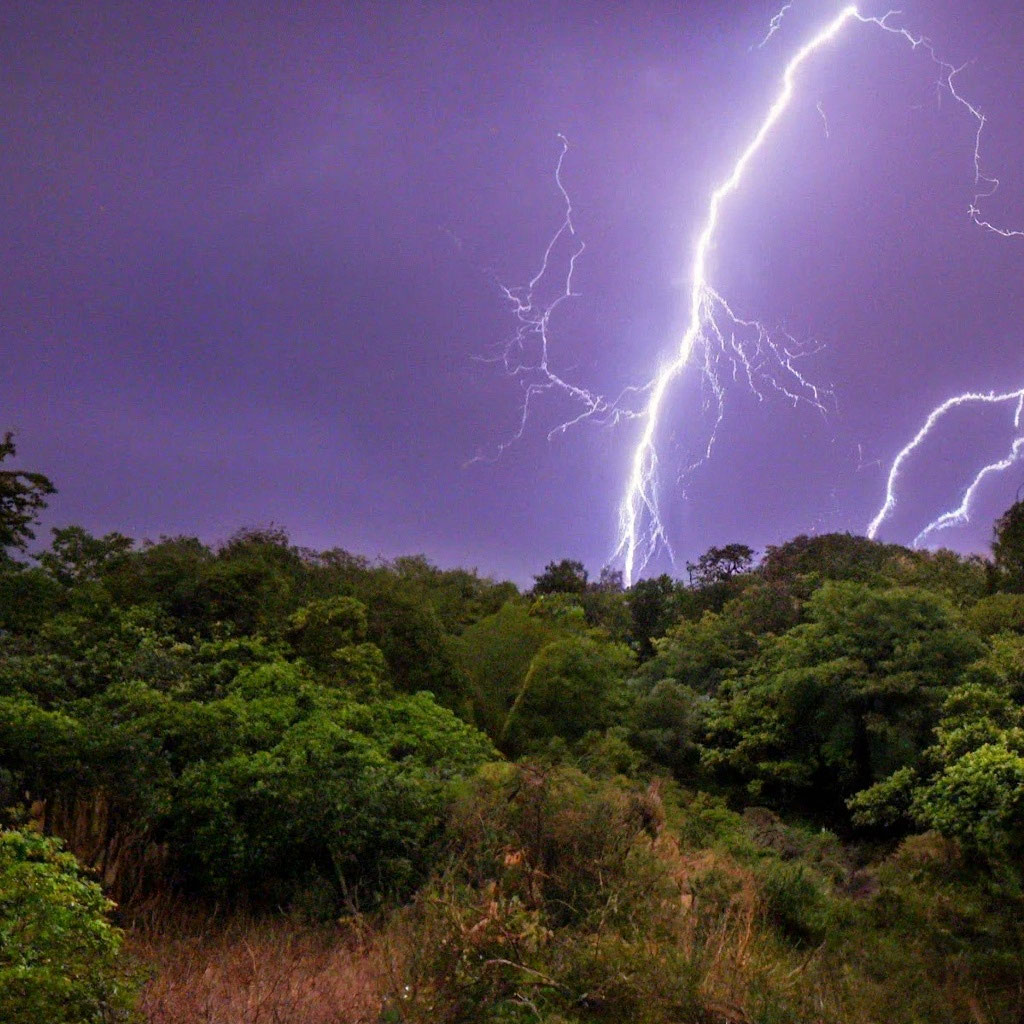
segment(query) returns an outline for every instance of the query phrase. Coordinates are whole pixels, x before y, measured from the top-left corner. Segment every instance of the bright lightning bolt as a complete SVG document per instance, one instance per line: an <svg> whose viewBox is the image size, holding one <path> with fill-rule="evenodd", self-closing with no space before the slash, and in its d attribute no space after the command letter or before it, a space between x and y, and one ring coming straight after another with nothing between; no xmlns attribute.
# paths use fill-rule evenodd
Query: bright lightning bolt
<svg viewBox="0 0 1024 1024"><path fill-rule="evenodd" d="M792 2L787 2L770 20L767 32L763 39L757 45L758 49L764 48L774 35L778 32L787 13L793 6Z"/></svg>
<svg viewBox="0 0 1024 1024"><path fill-rule="evenodd" d="M907 461L926 440L939 421L953 409L973 404L996 405L1015 401L1014 429L1019 431L1024 410L1024 388L1016 391L1001 393L990 392L984 393L969 392L949 398L930 412L922 426L908 444L898 453L889 470L884 502L868 526L866 533L873 540L882 526L897 506L897 487ZM986 478L1009 468L1020 458L1024 442L1024 436L1014 440L1009 454L1004 458L983 467L966 490L958 507L942 514L920 531L913 543L917 547L932 533L969 522L971 505L979 488Z"/></svg>
<svg viewBox="0 0 1024 1024"><path fill-rule="evenodd" d="M969 207L969 216L978 226L1010 238L1023 233L997 227L981 217L980 202L994 194L1000 183L982 172L980 151L982 134L986 123L984 115L956 90L955 80L961 69L940 60L930 42L890 23L895 11L880 18L864 16L854 4L848 6L798 50L783 71L780 91L727 178L711 193L705 221L695 248L690 277L691 285L688 322L673 358L661 368L651 384L648 402L640 414L644 421L643 432L632 457L626 490L619 513L619 542L615 554L622 559L624 579L629 584L662 544L672 553L660 515L657 491L658 457L654 439L670 383L687 367L697 344L719 333L713 312L718 296L708 281L707 259L718 225L723 202L740 187L749 166L789 106L794 95L796 75L808 60L834 40L848 22L856 21L904 38L913 49L924 48L943 72L949 93L975 118L974 180L975 192ZM898 459L891 475L886 505L868 530L872 536L895 502L893 486L902 462ZM776 33L788 8L784 6L771 22L762 46Z"/></svg>
<svg viewBox="0 0 1024 1024"><path fill-rule="evenodd" d="M572 382L553 368L551 357L551 326L555 313L567 300L578 297L573 285L578 260L586 250L574 224L572 200L561 176L570 143L560 134L561 149L555 169L555 184L564 204L562 220L548 242L534 276L524 285L513 287L498 285L510 307L516 324L512 336L492 357L477 357L484 361L501 363L508 375L518 380L524 390L515 431L497 446L492 457L479 454L469 462L492 461L523 437L537 401L546 394L561 395L579 408L578 414L547 431L549 440L586 420L609 426L642 415L627 404L649 393L655 382L624 387L615 398L609 398ZM819 351L786 335L787 344L779 343L763 323L739 316L719 293L709 287L704 296L707 331L700 340L705 345L701 371L705 394L705 408L715 408L718 414L702 456L685 471L689 473L710 457L725 408L724 372L750 389L760 401L771 391L795 406L805 402L824 413L831 392L812 382L796 364ZM558 282L554 289L548 282L549 277Z"/></svg>
<svg viewBox="0 0 1024 1024"><path fill-rule="evenodd" d="M970 511L973 500L980 486L989 475L1003 472L1019 460L1024 442L1024 438L1017 438L1013 443L1010 453L1004 458L986 466L980 471L965 492L958 507L941 515L921 531L913 541L913 547L919 547L930 533L958 525L965 525L970 522Z"/></svg>
<svg viewBox="0 0 1024 1024"><path fill-rule="evenodd" d="M712 193L705 222L697 242L691 273L690 312L688 324L679 343L675 357L661 368L654 381L648 402L642 414L645 422L641 438L633 455L625 498L620 508L620 539L616 554L622 557L624 578L627 584L632 582L636 570L644 567L661 544L668 545L660 514L656 490L658 461L655 439L659 418L670 383L686 366L697 343L709 330L716 331L714 317L709 308L717 295L707 280L707 258L719 221L721 207L725 199L739 188L747 168L791 102L796 73L809 57L833 39L851 18L859 17L856 6L848 6L829 24L801 48L785 68L781 90L752 139L740 156L728 178Z"/></svg>
<svg viewBox="0 0 1024 1024"><path fill-rule="evenodd" d="M496 358L525 388L517 432L498 448L500 452L524 434L534 401L545 392L558 392L580 405L580 413L549 432L549 438L586 419L612 424L622 419L640 419L644 426L630 461L626 488L619 510L619 537L613 558L621 560L625 582L629 585L660 548L673 553L659 510L658 487L659 460L655 440L671 383L700 355L699 367L705 387L705 406L716 409L716 419L702 456L687 473L710 456L724 412L723 362L736 382L744 383L762 400L766 387L796 404L804 401L824 412L827 394L806 378L794 363L807 353L790 337L792 347L777 342L761 322L739 316L708 279L708 257L715 240L723 204L744 182L748 169L793 101L799 70L813 56L827 47L851 21L872 26L904 40L914 50L923 49L942 73L939 83L974 120L974 188L967 215L976 226L1006 238L1024 237L1024 231L997 226L983 217L980 205L997 191L1000 182L982 171L981 148L986 116L957 90L956 79L963 69L941 60L929 40L890 23L897 11L870 18L850 3L799 49L782 71L780 90L729 174L711 194L692 258L687 324L673 354L646 385L626 387L614 401L570 382L551 366L549 330L553 313L572 296L576 262L586 248L576 234L571 200L561 177L568 146L564 135L554 178L564 203L564 218L546 248L539 270L525 287L501 287L516 320L515 334ZM896 504L896 485L906 459L918 448L939 418L952 408L968 402L1002 402L1023 393L959 395L933 410L919 433L898 455L889 472L885 502L867 530L873 538ZM1010 466L1024 448L1024 438L1017 440L1008 458L983 468L964 496L960 506L928 525L918 539L965 519L978 486L986 477ZM536 296L563 241L571 243L562 286L554 299L546 304ZM765 46L778 31L793 3L787 2L772 19L759 47ZM623 405L625 398L644 400L638 409ZM829 136L828 120L820 103L816 106Z"/></svg>

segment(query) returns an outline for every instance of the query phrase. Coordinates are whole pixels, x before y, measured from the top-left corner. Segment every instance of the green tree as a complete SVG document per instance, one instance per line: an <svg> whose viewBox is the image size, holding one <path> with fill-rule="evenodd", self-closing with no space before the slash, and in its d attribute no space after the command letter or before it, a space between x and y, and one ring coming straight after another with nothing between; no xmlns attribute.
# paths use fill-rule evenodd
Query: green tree
<svg viewBox="0 0 1024 1024"><path fill-rule="evenodd" d="M951 691L944 704L933 742L916 768L904 768L849 801L856 822L870 827L904 830L913 826L933 829L959 842L989 865L1018 859L1024 852L1024 709L999 679L977 671L980 681L969 681Z"/></svg>
<svg viewBox="0 0 1024 1024"><path fill-rule="evenodd" d="M636 700L631 713L630 742L654 763L665 767L681 778L693 772L699 762L703 725L700 698L690 689L668 679L659 682L649 691Z"/></svg>
<svg viewBox="0 0 1024 1024"><path fill-rule="evenodd" d="M207 567L214 559L214 553L197 538L184 536L163 537L156 542L146 541L127 559L110 572L103 584L115 602L122 605L145 604L157 605L178 624L175 631L187 637L199 632L207 636L216 631L205 595L201 594L201 581Z"/></svg>
<svg viewBox="0 0 1024 1024"><path fill-rule="evenodd" d="M559 635L559 627L544 617L532 614L524 601L508 601L500 610L468 627L458 639L459 661L472 682L474 721L495 740L499 739L507 717L534 657L540 649Z"/></svg>
<svg viewBox="0 0 1024 1024"><path fill-rule="evenodd" d="M532 593L537 596L562 593L583 594L588 586L588 574L582 562L564 558L561 562L549 562L542 573L534 577L535 583Z"/></svg>
<svg viewBox="0 0 1024 1024"><path fill-rule="evenodd" d="M808 577L812 578L812 588L826 580L868 582L878 581L893 564L911 557L911 552L896 545L888 545L846 533L833 533L813 536L801 535L783 544L766 548L759 570L766 579L792 581Z"/></svg>
<svg viewBox="0 0 1024 1024"><path fill-rule="evenodd" d="M968 608L990 591L991 563L976 555L966 557L944 548L937 551L906 551L902 557L894 557L886 573L896 585L918 587L944 595L958 608Z"/></svg>
<svg viewBox="0 0 1024 1024"><path fill-rule="evenodd" d="M204 625L209 628L211 621L240 634L262 633L278 636L290 610L294 608L304 572L301 555L289 545L287 534L277 528L271 527L266 529L248 528L237 532L218 551L214 560L202 566L194 594L203 611Z"/></svg>
<svg viewBox="0 0 1024 1024"><path fill-rule="evenodd" d="M78 526L54 529L50 550L39 556L39 562L58 582L67 587L95 581L124 564L134 545L131 538L116 532L109 533L99 539Z"/></svg>
<svg viewBox="0 0 1024 1024"><path fill-rule="evenodd" d="M32 527L40 513L47 505L46 498L56 492L52 482L41 473L6 469L0 469L0 556L6 556L10 550L24 551L35 536ZM0 441L0 464L17 455L13 433L8 430Z"/></svg>
<svg viewBox="0 0 1024 1024"><path fill-rule="evenodd" d="M289 617L286 637L299 655L320 672L328 672L337 667L337 652L364 641L367 630L367 611L362 603L350 597L335 597L330 599L316 600L301 607Z"/></svg>
<svg viewBox="0 0 1024 1024"><path fill-rule="evenodd" d="M1024 592L1024 502L1017 501L996 521L992 546L993 557L998 574L999 588L1014 592Z"/></svg>
<svg viewBox="0 0 1024 1024"><path fill-rule="evenodd" d="M423 598L407 593L394 580L381 580L359 596L367 608L367 639L382 651L395 688L405 692L430 691L442 705L468 717L470 713L470 682L457 659L457 641L445 629L435 608Z"/></svg>
<svg viewBox="0 0 1024 1024"><path fill-rule="evenodd" d="M979 639L960 625L951 606L940 597L911 587L876 590L859 583L827 583L812 595L807 607L808 622L769 642L746 675L727 682L708 709L707 765L745 781L751 793L761 799L792 801L825 817L845 817L843 801L914 761L926 747L945 695L983 650Z"/></svg>
<svg viewBox="0 0 1024 1024"><path fill-rule="evenodd" d="M577 636L553 641L541 649L534 657L506 723L501 744L511 752L518 753L557 737L573 743L590 731L602 730L616 723L628 705L628 693L624 680L632 663L632 654L625 645L599 641L585 636Z"/></svg>
<svg viewBox="0 0 1024 1024"><path fill-rule="evenodd" d="M966 623L983 637L989 637L997 633L1010 632L1024 635L1024 594L1012 593L997 593L985 597L974 603L965 614Z"/></svg>
<svg viewBox="0 0 1024 1024"><path fill-rule="evenodd" d="M990 858L1001 855L1016 860L1024 850L1024 750L1019 738L1015 748L1005 742L987 743L966 753L945 768L930 784L915 795L912 812L919 822L949 836L964 841L970 849L982 852Z"/></svg>
<svg viewBox="0 0 1024 1024"><path fill-rule="evenodd" d="M716 692L724 677L747 662L756 648L756 638L741 628L731 617L706 611L698 621L682 620L668 630L664 637L654 641L655 655L642 665L637 677L648 689L662 680L671 680L698 693L709 694Z"/></svg>
<svg viewBox="0 0 1024 1024"><path fill-rule="evenodd" d="M679 585L667 573L656 577L638 580L627 593L627 602L630 614L630 641L641 657L644 661L654 655L654 640L664 635L680 615Z"/></svg>
<svg viewBox="0 0 1024 1024"><path fill-rule="evenodd" d="M740 574L749 572L754 562L754 551L747 545L735 543L719 547L711 547L694 562L686 562L691 585L698 587L707 587L728 581Z"/></svg>
<svg viewBox="0 0 1024 1024"><path fill-rule="evenodd" d="M178 780L168 827L191 883L212 894L225 895L241 890L263 900L285 903L312 884L327 886L333 911L347 900L368 906L389 895L404 895L425 874L443 830L443 819L453 781L497 755L485 737L438 705L425 693L367 705L331 699L311 713L301 714L267 747L192 761ZM275 701L289 718L283 695Z"/></svg>
<svg viewBox="0 0 1024 1024"><path fill-rule="evenodd" d="M630 615L621 572L604 567L601 571L599 579L589 583L579 599L588 625L601 631L610 638L616 641L626 641L629 635Z"/></svg>
<svg viewBox="0 0 1024 1024"><path fill-rule="evenodd" d="M512 583L500 583L463 569L442 570L432 564L423 556L402 556L385 565L382 571L394 575L396 584L405 592L431 605L447 631L457 635L474 622L496 611L509 599L517 595L517 588Z"/></svg>
<svg viewBox="0 0 1024 1024"><path fill-rule="evenodd" d="M39 629L62 606L64 595L58 583L42 569L0 556L0 631L9 631L16 634L29 634Z"/></svg>

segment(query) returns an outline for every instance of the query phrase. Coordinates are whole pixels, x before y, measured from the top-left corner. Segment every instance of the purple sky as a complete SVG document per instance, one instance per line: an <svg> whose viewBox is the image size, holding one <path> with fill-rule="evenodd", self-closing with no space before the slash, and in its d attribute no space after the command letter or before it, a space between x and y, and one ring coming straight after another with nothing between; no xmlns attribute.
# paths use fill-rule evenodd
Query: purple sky
<svg viewBox="0 0 1024 1024"><path fill-rule="evenodd" d="M562 131L573 145L563 168L587 251L577 269L578 298L553 321L552 363L574 380L605 393L645 380L673 347L684 320L690 253L709 195L763 115L792 51L841 4L799 0L770 45L754 51L775 8L758 2L401 4L15 3L0 8L0 345L0 426L17 428L23 465L50 473L60 489L50 521L147 536L184 532L217 541L242 524L279 522L301 543L389 555L410 551L524 580L552 557L580 557L595 571L614 549L616 512L638 426L583 426L549 443L545 432L574 410L554 399L539 405L523 439L493 464L463 464L514 432L520 392L495 366L474 360L505 340L514 325L495 281L525 282L562 216L553 176ZM711 276L738 311L823 346L802 368L836 393L830 416L732 391L713 460L680 486L674 480L707 430L693 381L677 383L663 436L663 506L680 561L717 542L744 541L759 547L807 530L863 529L884 496L884 469L937 402L958 391L1023 386L1024 239L1003 240L970 225L972 121L946 97L937 103L935 66L872 28L853 26L800 77L799 96L724 216ZM905 2L903 19L953 63L975 60L957 82L989 117L982 156L1004 185L984 211L997 222L1024 225L1024 26L1017 0ZM955 417L913 464L885 539L906 541L957 498L978 467L1009 450L1013 426L1008 412ZM951 547L980 550L1024 476L1013 469L981 492L975 524L943 535Z"/></svg>

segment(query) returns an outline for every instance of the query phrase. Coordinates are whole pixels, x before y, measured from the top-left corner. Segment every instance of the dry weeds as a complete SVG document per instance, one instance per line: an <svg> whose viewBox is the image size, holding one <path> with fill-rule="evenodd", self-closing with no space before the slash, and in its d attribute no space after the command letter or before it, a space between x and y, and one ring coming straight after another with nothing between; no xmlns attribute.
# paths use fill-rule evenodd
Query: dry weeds
<svg viewBox="0 0 1024 1024"><path fill-rule="evenodd" d="M235 918L227 924L194 918L161 923L160 928L138 927L129 932L129 946L149 976L139 1006L147 1024L367 1024L378 1021L382 1004L394 976L395 956L392 941L356 926L309 927L284 919L255 921Z"/></svg>

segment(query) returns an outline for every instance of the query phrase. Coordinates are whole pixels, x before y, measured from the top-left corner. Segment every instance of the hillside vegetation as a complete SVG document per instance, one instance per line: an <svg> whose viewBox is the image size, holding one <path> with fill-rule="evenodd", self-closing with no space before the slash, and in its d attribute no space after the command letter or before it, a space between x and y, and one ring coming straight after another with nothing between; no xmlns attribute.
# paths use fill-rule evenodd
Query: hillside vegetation
<svg viewBox="0 0 1024 1024"><path fill-rule="evenodd" d="M32 530L54 487L45 477L10 467L17 452L8 434L0 459L0 1020L28 1024L203 1021L209 1024L530 1024L784 1024L788 1022L1010 1024L1024 1019L1024 505L1014 505L995 526L992 559L915 551L844 534L797 538L757 556L741 543L712 549L688 567L685 581L661 575L626 588L612 571L592 580L578 561L551 561L528 592L467 570L441 570L420 556L375 562L341 550L302 550L276 527L243 530L215 548L187 536L145 541L63 527L42 544Z"/></svg>

